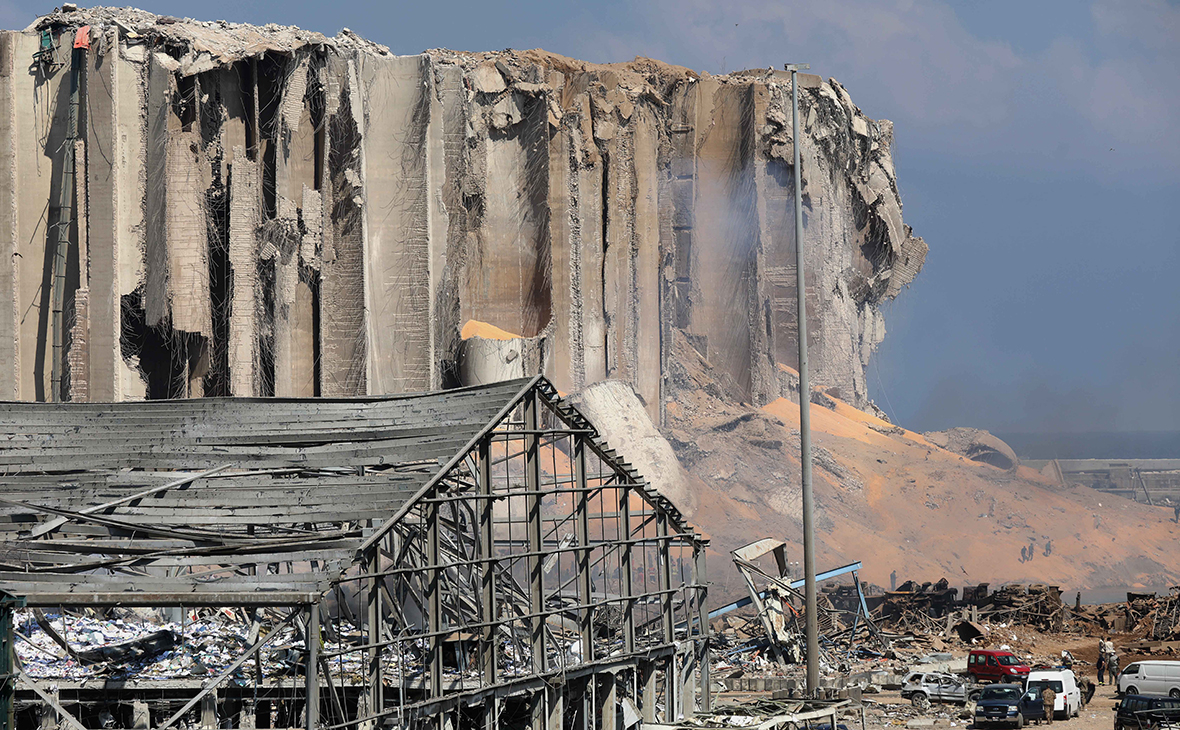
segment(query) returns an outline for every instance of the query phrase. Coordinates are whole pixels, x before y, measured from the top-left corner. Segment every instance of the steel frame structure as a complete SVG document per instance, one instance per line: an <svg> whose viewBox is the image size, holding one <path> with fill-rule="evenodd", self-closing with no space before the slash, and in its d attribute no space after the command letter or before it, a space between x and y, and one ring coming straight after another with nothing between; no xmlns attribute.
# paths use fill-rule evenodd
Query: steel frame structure
<svg viewBox="0 0 1180 730"><path fill-rule="evenodd" d="M247 650L217 676L158 701L151 727L165 730L192 714L202 726L236 714L241 725L253 725L252 708L225 683L281 633L295 629L303 638L304 685L295 693L255 669L255 689L284 707L283 715L258 724L334 729L379 727L616 729L618 714L667 724L709 707L706 542L540 375L529 380L397 399L399 422L364 423L346 435L330 424L332 408L355 409L359 402L281 401L285 413L306 405L325 420L324 435L292 435L288 426L272 427L281 437L210 438L207 426L193 439L183 424L155 461L139 450L130 461L152 477L136 484L119 465L118 455L69 452L78 461L43 467L52 439L31 438L31 450L0 449L0 467L21 464L18 473L59 487L83 469L103 487L81 496L71 489L29 500L27 480L0 480L0 499L15 526L1 540L0 588L28 597L30 606L89 607L119 605L248 607L255 617ZM85 692L62 682L62 694L48 693L20 669L25 695L71 725L82 726L62 703L66 693L81 706ZM210 504L206 495L235 504L237 483L249 495L274 492L274 506L228 507ZM11 413L0 413L0 431L19 421L25 408L48 407L78 418L67 405L9 404ZM145 680L138 688L120 687L117 701L133 704L152 684ZM45 434L91 433L48 417ZM259 621L261 607L287 607L280 621ZM213 465L215 452L251 462ZM212 510L201 530L184 522ZM275 418L260 401L259 424ZM335 613L320 606L328 595L335 597ZM215 410L217 400L187 401ZM323 492L319 506L301 507ZM341 451L353 458L331 463ZM337 639L325 651L324 635Z"/></svg>

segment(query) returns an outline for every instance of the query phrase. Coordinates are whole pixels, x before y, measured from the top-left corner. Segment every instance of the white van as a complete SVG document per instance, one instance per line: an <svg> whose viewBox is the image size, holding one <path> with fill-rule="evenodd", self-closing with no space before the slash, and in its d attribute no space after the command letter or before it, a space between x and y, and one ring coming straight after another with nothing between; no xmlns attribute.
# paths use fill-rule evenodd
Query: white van
<svg viewBox="0 0 1180 730"><path fill-rule="evenodd" d="M1169 696L1180 699L1180 661L1148 660L1133 663L1124 668L1118 678L1118 690L1120 694L1131 694Z"/></svg>
<svg viewBox="0 0 1180 730"><path fill-rule="evenodd" d="M1038 698L1042 688L1047 685L1055 691L1056 697L1053 710L1056 717L1067 719L1078 716L1081 705L1081 693L1072 670L1063 669L1047 670L1034 670L1029 674L1025 687L1026 691L1033 691Z"/></svg>

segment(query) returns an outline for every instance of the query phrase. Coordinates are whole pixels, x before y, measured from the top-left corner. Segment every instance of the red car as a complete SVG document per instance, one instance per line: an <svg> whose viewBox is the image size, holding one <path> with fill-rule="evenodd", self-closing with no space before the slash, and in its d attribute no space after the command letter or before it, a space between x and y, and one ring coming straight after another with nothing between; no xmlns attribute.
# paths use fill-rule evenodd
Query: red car
<svg viewBox="0 0 1180 730"><path fill-rule="evenodd" d="M993 650L972 650L968 658L967 671L973 681L1004 682L1022 683L1028 676L1031 670L1029 666L1023 664L1020 659L1010 652Z"/></svg>

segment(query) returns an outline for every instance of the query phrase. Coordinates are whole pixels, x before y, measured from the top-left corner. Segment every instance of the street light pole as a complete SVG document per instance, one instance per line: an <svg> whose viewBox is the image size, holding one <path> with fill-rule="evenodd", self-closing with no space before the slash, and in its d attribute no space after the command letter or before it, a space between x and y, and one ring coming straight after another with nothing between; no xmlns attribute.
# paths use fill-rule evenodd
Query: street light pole
<svg viewBox="0 0 1180 730"><path fill-rule="evenodd" d="M809 64L786 64L785 69L791 72L793 141L796 279L797 283L797 321L801 460L803 539L803 554L805 590L806 687L808 696L816 696L819 682L819 658L814 546L814 508L813 504L810 432L810 390L808 366L807 323L805 275L803 248L803 220L801 186L801 161L797 71L810 69Z"/></svg>

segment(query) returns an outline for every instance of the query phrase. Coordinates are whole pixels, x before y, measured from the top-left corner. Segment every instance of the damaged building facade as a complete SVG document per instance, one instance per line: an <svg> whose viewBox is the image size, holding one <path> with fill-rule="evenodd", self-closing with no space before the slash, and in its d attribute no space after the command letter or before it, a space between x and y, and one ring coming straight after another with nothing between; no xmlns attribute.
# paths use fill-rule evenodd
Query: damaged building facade
<svg viewBox="0 0 1180 730"><path fill-rule="evenodd" d="M786 391L796 356L789 75L771 69L712 76L644 59L598 66L539 51L483 53L436 51L400 57L345 30L334 39L295 28L184 21L132 10L94 8L46 15L24 32L0 32L0 392L2 399L94 402L204 396L348 396L416 392L543 372L564 393L610 377L630 382L657 421L670 394L666 374L676 338L683 337L713 364L737 398L765 403ZM811 353L814 381L859 406L867 403L864 367L885 332L880 306L914 279L927 248L903 223L891 156L892 127L862 115L840 83L802 74L800 96ZM503 336L460 336L469 321Z"/></svg>

